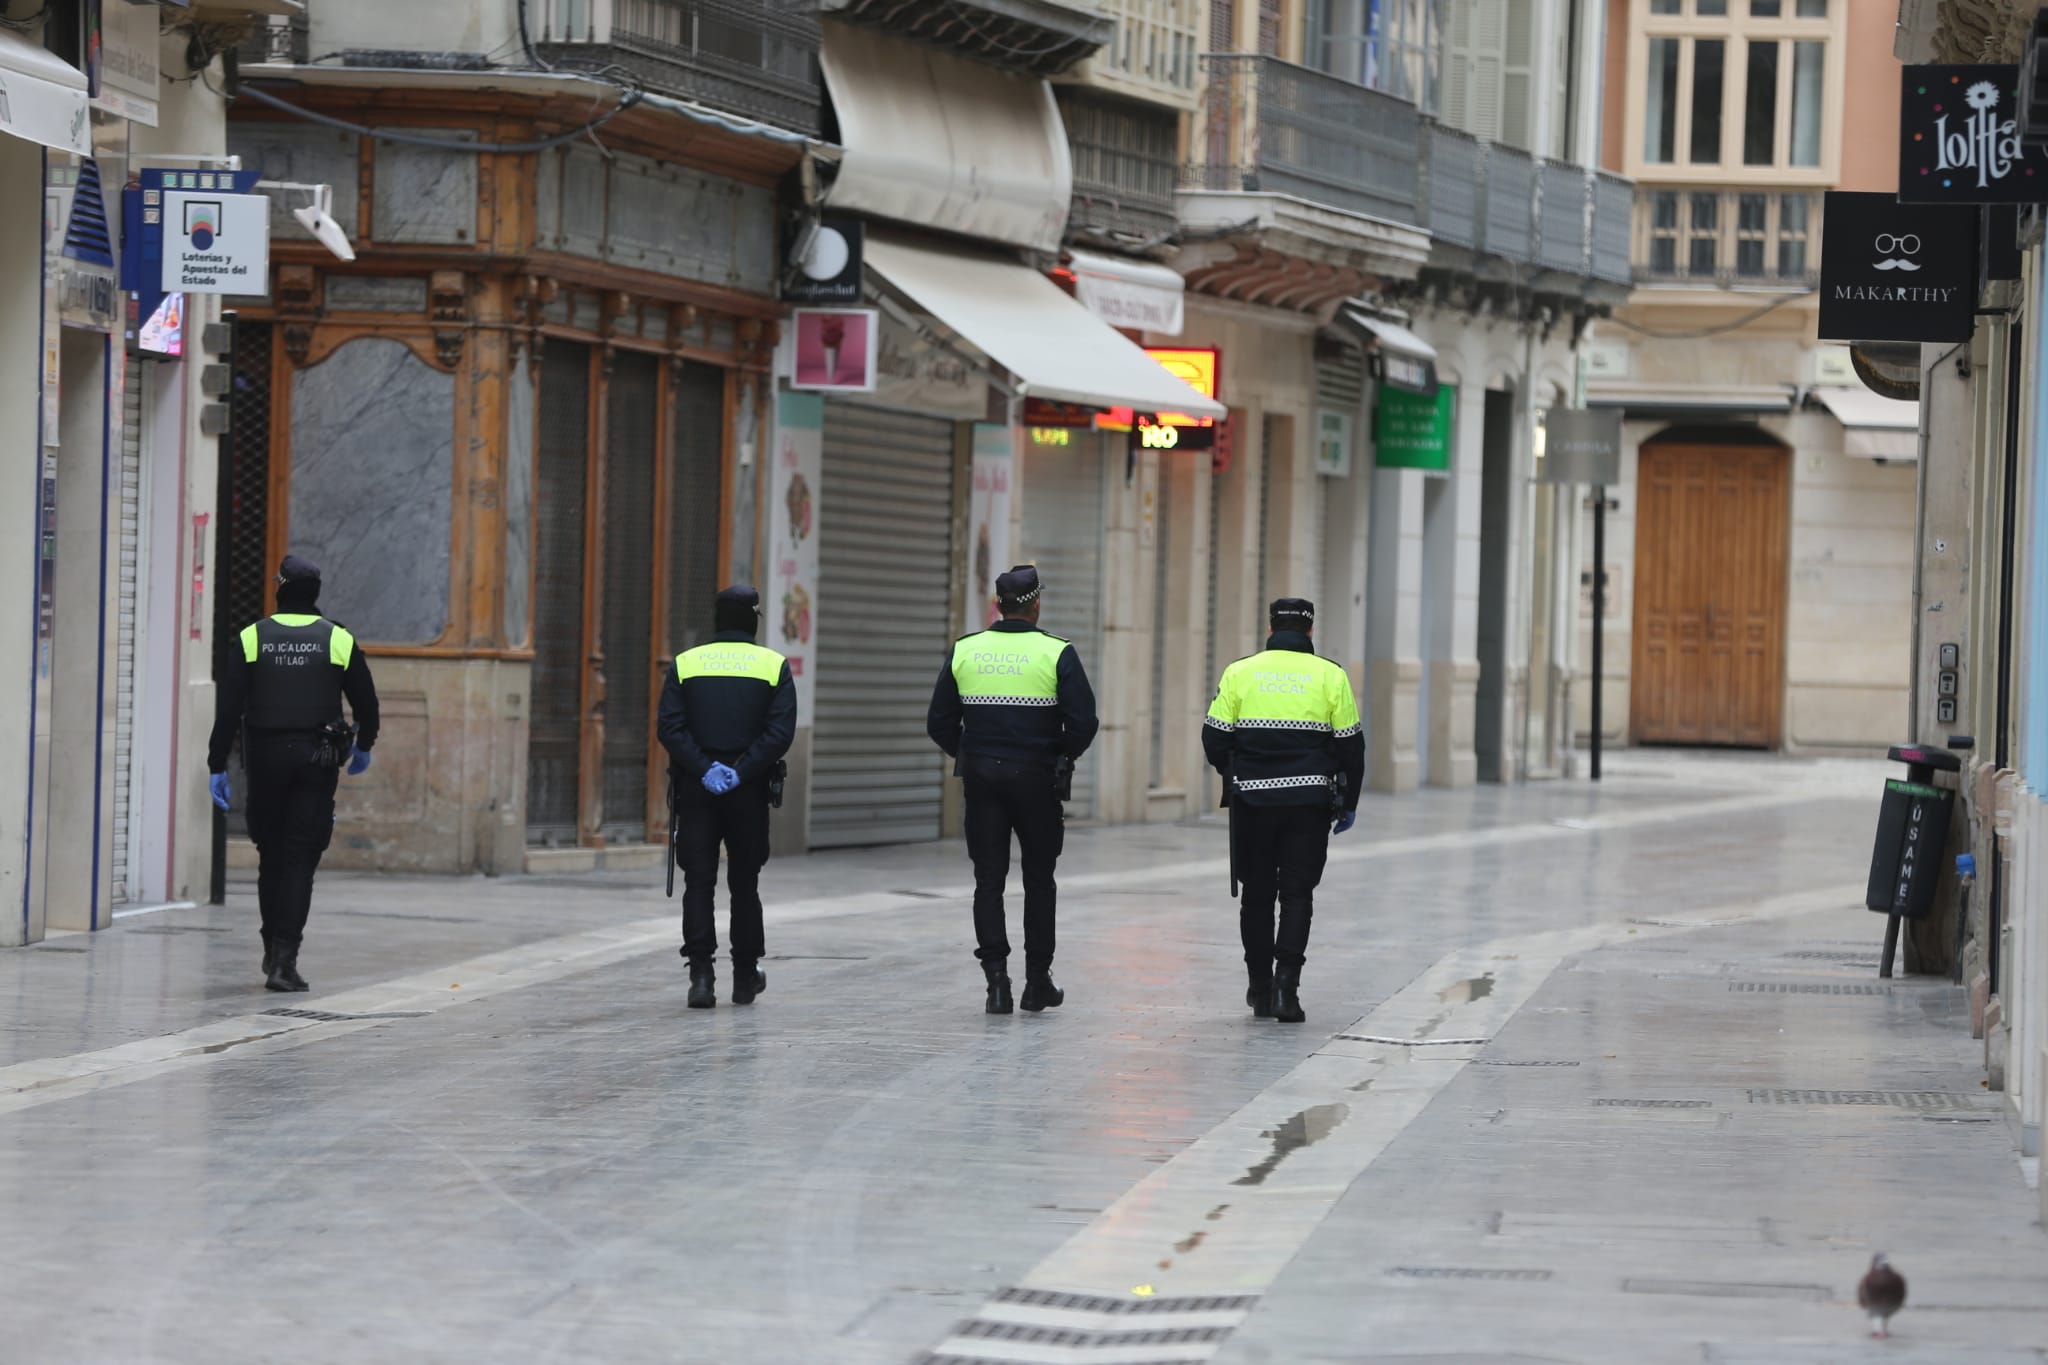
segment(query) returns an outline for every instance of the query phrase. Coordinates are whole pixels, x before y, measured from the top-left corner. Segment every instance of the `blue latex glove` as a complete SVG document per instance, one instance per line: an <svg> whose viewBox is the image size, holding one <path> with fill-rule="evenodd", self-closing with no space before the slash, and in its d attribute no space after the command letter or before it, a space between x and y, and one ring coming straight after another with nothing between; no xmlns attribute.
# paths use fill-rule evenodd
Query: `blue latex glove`
<svg viewBox="0 0 2048 1365"><path fill-rule="evenodd" d="M213 803L222 811L228 811L231 797L228 777L226 773L216 773L209 776L209 790Z"/></svg>
<svg viewBox="0 0 2048 1365"><path fill-rule="evenodd" d="M368 770L371 765L372 757L370 753L359 748L354 748L350 762L347 766L347 771L350 776L357 776Z"/></svg>
<svg viewBox="0 0 2048 1365"><path fill-rule="evenodd" d="M1355 824L1356 816L1356 811L1345 811L1338 816L1332 830L1333 835L1339 835L1349 830Z"/></svg>
<svg viewBox="0 0 2048 1365"><path fill-rule="evenodd" d="M727 765L714 762L704 775L702 783L705 789L715 795L728 793L740 783L736 771Z"/></svg>

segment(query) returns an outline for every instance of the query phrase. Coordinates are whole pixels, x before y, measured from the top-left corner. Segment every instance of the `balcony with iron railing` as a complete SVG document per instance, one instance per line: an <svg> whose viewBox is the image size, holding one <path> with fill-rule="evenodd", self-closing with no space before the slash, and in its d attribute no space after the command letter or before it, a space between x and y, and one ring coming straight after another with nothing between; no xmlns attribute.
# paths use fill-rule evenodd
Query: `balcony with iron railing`
<svg viewBox="0 0 2048 1365"><path fill-rule="evenodd" d="M1621 284L1630 281L1630 181L1568 163L1545 160L1502 144L1485 142L1422 115L1412 103L1350 81L1262 55L1210 54L1203 59L1209 75L1189 164L1183 168L1182 189L1279 193L1361 215L1426 228L1448 267L1458 268L1457 252L1499 259L1526 273L1545 271Z"/></svg>
<svg viewBox="0 0 2048 1365"><path fill-rule="evenodd" d="M815 4L765 4L758 0L537 0L532 15L537 49L545 58L569 69L620 66L656 92L694 100L796 131L817 130L821 100L815 60L821 43Z"/></svg>
<svg viewBox="0 0 2048 1365"><path fill-rule="evenodd" d="M1727 188L1704 189L1639 186L1634 193L1632 256L1635 282L1642 285L1679 285L1811 287L1818 281L1823 191Z"/></svg>
<svg viewBox="0 0 2048 1365"><path fill-rule="evenodd" d="M1170 110L1107 96L1088 88L1063 86L1055 89L1069 145L1073 171L1072 205L1068 225L1069 234L1111 239L1165 239L1178 223L1174 196L1178 175L1179 118Z"/></svg>

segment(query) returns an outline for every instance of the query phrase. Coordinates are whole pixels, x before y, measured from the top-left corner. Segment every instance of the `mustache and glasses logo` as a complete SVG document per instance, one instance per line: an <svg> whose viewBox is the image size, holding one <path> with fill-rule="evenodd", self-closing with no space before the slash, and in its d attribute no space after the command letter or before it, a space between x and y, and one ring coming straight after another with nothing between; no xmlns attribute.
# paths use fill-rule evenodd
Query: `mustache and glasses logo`
<svg viewBox="0 0 2048 1365"><path fill-rule="evenodd" d="M1918 254L1923 246L1920 237L1912 233L1894 235L1886 233L1877 235L1874 241L1874 247L1879 258L1874 262L1874 268L1881 271L1917 271L1921 268L1917 263L1907 258Z"/></svg>

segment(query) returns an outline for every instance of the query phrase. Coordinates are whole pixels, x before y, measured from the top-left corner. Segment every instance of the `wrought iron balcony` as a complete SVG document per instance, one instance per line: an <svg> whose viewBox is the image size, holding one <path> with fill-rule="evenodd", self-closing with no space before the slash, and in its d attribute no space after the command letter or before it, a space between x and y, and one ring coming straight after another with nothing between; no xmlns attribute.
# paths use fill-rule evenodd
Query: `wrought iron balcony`
<svg viewBox="0 0 2048 1365"><path fill-rule="evenodd" d="M1810 286L1818 282L1822 202L1821 190L1710 188L1706 189L1641 186L1634 191L1633 263L1635 281L1640 284L1784 285Z"/></svg>
<svg viewBox="0 0 2048 1365"><path fill-rule="evenodd" d="M1067 228L1070 234L1128 239L1164 237L1174 230L1177 220L1174 196L1177 177L1178 116L1172 110L1106 97L1080 87L1055 87L1073 164L1072 207Z"/></svg>
<svg viewBox="0 0 2048 1365"><path fill-rule="evenodd" d="M1628 250L1632 183L1623 178L1561 162L1539 160L1513 148L1486 143L1430 120L1426 125L1426 225L1438 244L1501 258L1518 265L1619 283L1630 281Z"/></svg>
<svg viewBox="0 0 2048 1365"><path fill-rule="evenodd" d="M1421 177L1422 118L1415 105L1342 79L1264 55L1211 53L1202 58L1208 78L1197 131L1182 179L1184 188L1285 194L1355 213L1415 226L1422 224Z"/></svg>
<svg viewBox="0 0 2048 1365"><path fill-rule="evenodd" d="M760 0L537 0L533 16L537 48L548 58L571 68L610 64L626 68L655 91L708 104L798 132L818 129L821 98L815 65L821 34L815 8L808 4L765 4Z"/></svg>
<svg viewBox="0 0 2048 1365"><path fill-rule="evenodd" d="M1007 69L1040 76L1064 73L1112 41L1116 24L1090 0L814 0L818 8L832 16L888 31L895 36L933 45ZM758 8L763 0L750 0Z"/></svg>

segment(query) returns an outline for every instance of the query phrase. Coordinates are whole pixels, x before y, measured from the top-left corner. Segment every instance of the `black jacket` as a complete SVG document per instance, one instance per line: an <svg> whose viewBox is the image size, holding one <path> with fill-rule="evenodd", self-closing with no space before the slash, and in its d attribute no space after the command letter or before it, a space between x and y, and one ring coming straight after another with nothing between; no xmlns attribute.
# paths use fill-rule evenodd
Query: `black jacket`
<svg viewBox="0 0 2048 1365"><path fill-rule="evenodd" d="M942 665L928 711L928 734L949 758L984 757L1027 762L1042 761L1049 769L1060 755L1078 759L1089 747L1100 728L1094 695L1076 650L1068 643L1056 663L1057 698L1054 706L963 705L951 654ZM1005 619L989 627L990 633L1049 633L1024 620Z"/></svg>
<svg viewBox="0 0 2048 1365"><path fill-rule="evenodd" d="M774 685L753 677L696 676L680 682L674 660L667 668L658 710L657 736L670 757L672 770L685 783L698 783L715 761L733 767L743 784L765 780L793 743L797 719L797 700L791 670L785 659ZM713 643L754 645L755 637L748 631L718 632Z"/></svg>
<svg viewBox="0 0 2048 1365"><path fill-rule="evenodd" d="M238 654L221 668L217 684L216 717L208 747L208 768L211 773L224 773L230 751L250 705L258 664ZM379 702L364 651L358 641L351 651L347 667L341 672L340 689L357 730L355 747L367 753L374 747L380 731ZM333 718L341 718L338 705Z"/></svg>

